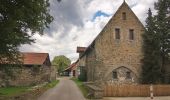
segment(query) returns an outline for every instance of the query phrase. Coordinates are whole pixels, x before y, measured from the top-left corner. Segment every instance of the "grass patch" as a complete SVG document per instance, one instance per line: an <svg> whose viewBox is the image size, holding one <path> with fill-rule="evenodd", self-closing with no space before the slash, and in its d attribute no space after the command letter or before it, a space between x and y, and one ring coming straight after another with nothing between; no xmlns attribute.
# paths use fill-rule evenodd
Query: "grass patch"
<svg viewBox="0 0 170 100"><path fill-rule="evenodd" d="M83 94L85 98L87 97L88 93L88 89L84 86L83 82L79 80L76 78L71 78L71 80L73 80L77 85Z"/></svg>
<svg viewBox="0 0 170 100"><path fill-rule="evenodd" d="M24 94L24 93L28 93L34 91L30 89L34 87L32 86L23 87L25 86L22 87L4 87L0 88L0 98L1 96L6 97L11 97ZM47 90L54 87L54 85L55 87L58 82L59 84L59 80L54 80L56 81L53 81L49 83L48 83L45 85L39 88L41 90Z"/></svg>
<svg viewBox="0 0 170 100"><path fill-rule="evenodd" d="M45 85L44 88L48 89L51 88L55 87L59 82L59 80L55 80Z"/></svg>
<svg viewBox="0 0 170 100"><path fill-rule="evenodd" d="M30 87L4 87L0 88L0 95L3 96L11 96L15 95L28 91L29 88L32 88Z"/></svg>

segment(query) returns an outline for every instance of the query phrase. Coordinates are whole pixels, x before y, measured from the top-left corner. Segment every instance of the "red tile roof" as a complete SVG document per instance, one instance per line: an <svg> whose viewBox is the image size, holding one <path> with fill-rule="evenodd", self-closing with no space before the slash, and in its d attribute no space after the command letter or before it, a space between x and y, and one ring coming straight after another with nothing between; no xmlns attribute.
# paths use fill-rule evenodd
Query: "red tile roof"
<svg viewBox="0 0 170 100"><path fill-rule="evenodd" d="M63 71L70 70L72 70L75 66L76 68L76 63L73 63Z"/></svg>
<svg viewBox="0 0 170 100"><path fill-rule="evenodd" d="M49 57L48 53L22 53L23 57L23 64L28 65L33 65L31 64L38 65L42 65L45 61L47 58L48 57Z"/></svg>
<svg viewBox="0 0 170 100"><path fill-rule="evenodd" d="M86 47L77 47L77 53L84 52L86 49Z"/></svg>
<svg viewBox="0 0 170 100"><path fill-rule="evenodd" d="M20 58L17 58L25 65L41 65L47 60L45 59L49 59L49 63L50 62L49 55L48 53L27 53L29 52L25 53L27 52L22 52ZM4 61L1 61L0 64L15 64L15 62L9 61L7 61L4 57Z"/></svg>

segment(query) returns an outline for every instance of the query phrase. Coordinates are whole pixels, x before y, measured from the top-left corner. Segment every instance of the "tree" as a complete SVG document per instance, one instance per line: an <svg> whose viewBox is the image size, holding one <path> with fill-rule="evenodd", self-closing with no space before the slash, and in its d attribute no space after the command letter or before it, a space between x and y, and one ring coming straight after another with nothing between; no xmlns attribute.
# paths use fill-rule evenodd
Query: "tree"
<svg viewBox="0 0 170 100"><path fill-rule="evenodd" d="M56 66L57 69L59 74L63 72L62 71L66 68L71 64L71 60L63 55L58 56L54 57L53 62L52 60L52 65Z"/></svg>
<svg viewBox="0 0 170 100"><path fill-rule="evenodd" d="M168 0L158 0L157 4L156 2L155 4L155 8L157 12L157 14L153 17L152 18L152 13L149 9L148 17L146 21L146 28L145 32L143 36L144 43L143 48L144 56L142 68L143 83L155 83L160 82L165 83L166 71L165 65L166 67L167 62L169 62L170 44L170 1Z"/></svg>
<svg viewBox="0 0 170 100"><path fill-rule="evenodd" d="M157 11L157 15L155 16L156 20L156 35L157 33L160 41L159 46L159 47L161 55L160 59L161 63L160 68L161 68L161 72L163 76L162 82L163 80L164 82L165 74L165 67L166 63L169 59L170 47L170 1L168 0L158 0L157 4L156 2L155 4L155 8Z"/></svg>
<svg viewBox="0 0 170 100"><path fill-rule="evenodd" d="M52 22L53 18L49 13L49 9L50 3L49 5L49 0L28 0L30 1L24 0L0 0L0 47L0 60L1 62L3 58L5 58L12 61L17 60L18 56L18 47L23 44L29 44L35 41L33 40L35 39L31 39L32 35L36 33L41 34L43 34L43 30L47 27L48 29L48 25ZM29 31L32 34L28 34Z"/></svg>
<svg viewBox="0 0 170 100"><path fill-rule="evenodd" d="M160 75L161 77L160 64L160 50L159 46L160 40L159 41L158 36L156 32L155 31L156 26L155 25L155 21L152 15L151 9L149 9L148 12L148 16L146 20L145 33L144 31L143 38L143 51L144 55L142 69L142 83L148 84L151 83L159 83L161 78Z"/></svg>

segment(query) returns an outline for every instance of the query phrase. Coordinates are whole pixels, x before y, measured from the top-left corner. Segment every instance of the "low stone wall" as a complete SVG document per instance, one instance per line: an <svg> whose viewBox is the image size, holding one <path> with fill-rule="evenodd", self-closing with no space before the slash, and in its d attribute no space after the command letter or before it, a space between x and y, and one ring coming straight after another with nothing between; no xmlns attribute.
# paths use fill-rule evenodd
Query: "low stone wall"
<svg viewBox="0 0 170 100"><path fill-rule="evenodd" d="M56 71L57 72L56 66L51 66L51 70L50 79L51 81L56 80L57 75Z"/></svg>
<svg viewBox="0 0 170 100"><path fill-rule="evenodd" d="M97 86L90 82L86 83L85 84L85 85L87 88L89 92L88 97L87 95L88 98L101 99L103 98L103 89L98 86Z"/></svg>
<svg viewBox="0 0 170 100"><path fill-rule="evenodd" d="M46 66L34 66L32 67L23 67L19 69L18 68L16 72L16 70L11 70L13 71L12 73L12 77L10 77L4 72L0 70L0 76L1 74L0 81L0 87L11 86L26 86L39 84L50 81L50 67Z"/></svg>

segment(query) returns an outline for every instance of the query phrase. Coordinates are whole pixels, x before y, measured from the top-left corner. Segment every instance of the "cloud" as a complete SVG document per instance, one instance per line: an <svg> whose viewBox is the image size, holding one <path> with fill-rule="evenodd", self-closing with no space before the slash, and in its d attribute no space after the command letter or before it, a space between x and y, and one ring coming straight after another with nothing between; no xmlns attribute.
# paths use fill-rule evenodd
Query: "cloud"
<svg viewBox="0 0 170 100"><path fill-rule="evenodd" d="M51 23L50 28L45 30L45 35L41 36L37 34L32 37L32 38L36 39L35 43L30 44L32 45L24 45L20 47L20 51L31 52L48 52L50 55L51 60L52 60L54 56L62 55L66 56L72 60L72 62L77 60L78 56L76 52L76 47L79 46L88 46L93 40L100 32L102 29L107 23L111 17L116 11L123 1L124 0L62 0L60 3L55 0L50 0L51 7L51 11L49 12L53 15L54 19L55 20ZM156 0L127 0L127 2L134 12L142 22L144 24L145 19L147 15L147 11L150 6L153 10L153 5ZM108 15L110 16L99 15L95 16L97 12L101 12Z"/></svg>

